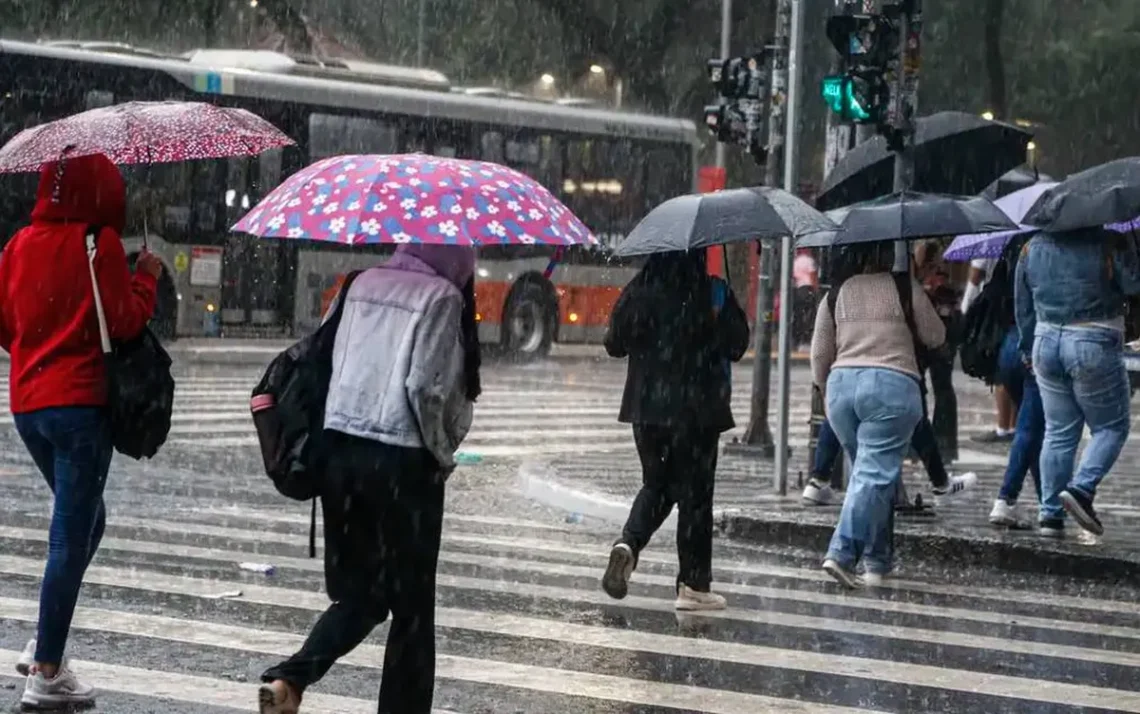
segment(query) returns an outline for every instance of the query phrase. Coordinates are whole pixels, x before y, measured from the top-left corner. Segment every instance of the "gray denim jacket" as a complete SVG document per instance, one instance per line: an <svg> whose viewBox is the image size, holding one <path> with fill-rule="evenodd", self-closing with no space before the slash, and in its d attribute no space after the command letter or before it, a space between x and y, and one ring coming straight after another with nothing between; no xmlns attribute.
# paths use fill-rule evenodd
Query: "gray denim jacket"
<svg viewBox="0 0 1140 714"><path fill-rule="evenodd" d="M454 454L472 425L473 404L466 399L460 321L463 300L460 291L425 262L409 255L396 255L382 266L365 271L352 284L336 336L324 428L397 446L427 448L446 472L455 466Z"/></svg>

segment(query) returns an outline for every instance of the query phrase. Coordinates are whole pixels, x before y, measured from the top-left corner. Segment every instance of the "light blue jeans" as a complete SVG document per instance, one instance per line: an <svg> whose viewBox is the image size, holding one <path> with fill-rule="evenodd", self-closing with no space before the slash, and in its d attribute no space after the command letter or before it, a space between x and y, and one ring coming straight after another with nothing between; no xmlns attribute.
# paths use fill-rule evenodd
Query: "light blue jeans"
<svg viewBox="0 0 1140 714"><path fill-rule="evenodd" d="M1117 330L1107 328L1062 326L1037 323L1033 352L1033 366L1040 392L1046 423L1040 466L1043 493L1041 520L1060 519L1064 514L1059 495L1066 487L1074 488L1091 498L1095 496L1098 484L1115 463L1130 431L1130 386L1122 357L1123 335ZM1073 475L1076 452L1086 423L1090 430L1091 438L1083 454L1078 471Z"/></svg>
<svg viewBox="0 0 1140 714"><path fill-rule="evenodd" d="M867 572L886 574L893 568L892 537L891 528L894 503L904 458L912 435L923 413L919 383L915 378L894 369L869 368L839 368L832 371L827 382L828 419L853 464L847 492L838 522L826 557L834 560L847 569L852 571L861 559Z"/></svg>

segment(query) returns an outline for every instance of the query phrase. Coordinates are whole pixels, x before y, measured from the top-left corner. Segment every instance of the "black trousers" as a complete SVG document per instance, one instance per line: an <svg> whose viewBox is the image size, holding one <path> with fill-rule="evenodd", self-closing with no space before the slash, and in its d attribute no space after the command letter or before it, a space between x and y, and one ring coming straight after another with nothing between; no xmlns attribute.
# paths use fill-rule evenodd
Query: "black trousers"
<svg viewBox="0 0 1140 714"><path fill-rule="evenodd" d="M718 431L678 429L646 424L634 424L633 432L643 471L643 485L635 499L623 531L621 542L628 544L636 557L669 515L676 503L678 508L677 545L679 563L678 584L684 583L695 590L708 592L711 582L713 516L712 510L719 437Z"/></svg>
<svg viewBox="0 0 1140 714"><path fill-rule="evenodd" d="M931 359L928 370L934 402L932 426L939 450L946 460L953 461L958 458L958 403L952 379L955 350L946 350Z"/></svg>
<svg viewBox="0 0 1140 714"><path fill-rule="evenodd" d="M331 433L330 457L321 501L325 525L325 565L328 590L333 603L318 620L299 652L264 673L262 681L285 680L301 691L320 680L338 659L353 650L391 613L377 714L430 714L433 699L435 660L434 606L436 573L442 528L444 485L434 460L425 450L388 446L378 442Z"/></svg>

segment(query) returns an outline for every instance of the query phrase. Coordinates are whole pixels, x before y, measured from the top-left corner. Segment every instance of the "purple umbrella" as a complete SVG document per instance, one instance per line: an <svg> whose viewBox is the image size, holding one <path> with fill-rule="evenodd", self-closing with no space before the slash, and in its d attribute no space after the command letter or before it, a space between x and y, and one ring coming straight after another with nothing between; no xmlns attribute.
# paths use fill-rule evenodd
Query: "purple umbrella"
<svg viewBox="0 0 1140 714"><path fill-rule="evenodd" d="M1023 225L1019 229L994 233L961 235L957 236L943 255L946 260L962 262L983 258L995 258L1000 256L1006 244L1014 237L1038 229ZM1057 184L1053 182L1041 182L1002 197L994 202L1009 218L1019 223L1044 192Z"/></svg>

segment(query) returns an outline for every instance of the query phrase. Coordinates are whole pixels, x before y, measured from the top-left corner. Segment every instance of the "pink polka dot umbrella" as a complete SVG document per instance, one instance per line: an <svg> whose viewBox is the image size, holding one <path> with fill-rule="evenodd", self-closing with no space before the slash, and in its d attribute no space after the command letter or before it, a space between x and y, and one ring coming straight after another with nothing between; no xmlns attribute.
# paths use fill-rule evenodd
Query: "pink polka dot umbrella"
<svg viewBox="0 0 1140 714"><path fill-rule="evenodd" d="M169 101L165 102L131 102L94 109L24 130L0 149L0 172L32 172L62 157L104 154L117 164L160 163L258 154L272 148L294 144L292 140L269 122L244 109L221 107L206 103Z"/></svg>
<svg viewBox="0 0 1140 714"><path fill-rule="evenodd" d="M412 154L404 155L350 155L325 158L297 172L271 192L230 230L262 237L304 239L353 245L379 243L427 243L461 245L539 244L561 246L598 243L595 237L582 221L537 181L511 168L488 162Z"/></svg>

